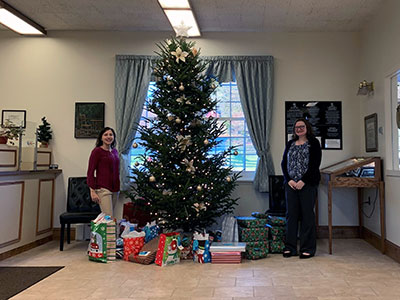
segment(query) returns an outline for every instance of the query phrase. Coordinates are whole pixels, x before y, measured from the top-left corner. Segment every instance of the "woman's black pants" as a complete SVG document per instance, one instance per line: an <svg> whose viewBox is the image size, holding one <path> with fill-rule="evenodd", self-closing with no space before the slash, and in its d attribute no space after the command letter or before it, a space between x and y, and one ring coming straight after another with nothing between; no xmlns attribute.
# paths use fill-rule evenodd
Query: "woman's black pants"
<svg viewBox="0 0 400 300"><path fill-rule="evenodd" d="M314 209L317 191L317 186L306 185L300 190L294 190L287 184L285 185L286 201L286 216L287 220L286 227L286 235L285 250L290 250L292 254L297 254L297 243L298 225L300 221L300 253L306 252L314 255L316 251L316 229Z"/></svg>

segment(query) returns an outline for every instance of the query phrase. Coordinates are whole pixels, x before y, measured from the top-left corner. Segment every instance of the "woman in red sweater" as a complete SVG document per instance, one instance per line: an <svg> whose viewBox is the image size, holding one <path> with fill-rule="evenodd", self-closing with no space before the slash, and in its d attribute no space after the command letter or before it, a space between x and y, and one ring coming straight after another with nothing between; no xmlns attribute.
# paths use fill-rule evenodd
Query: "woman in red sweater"
<svg viewBox="0 0 400 300"><path fill-rule="evenodd" d="M116 144L115 137L115 131L109 127L105 127L99 134L96 142L96 146L91 153L87 173L87 182L89 187L92 200L100 205L101 211L107 215L113 217L113 210L117 201L120 187L119 172L119 159L118 152L115 148Z"/></svg>

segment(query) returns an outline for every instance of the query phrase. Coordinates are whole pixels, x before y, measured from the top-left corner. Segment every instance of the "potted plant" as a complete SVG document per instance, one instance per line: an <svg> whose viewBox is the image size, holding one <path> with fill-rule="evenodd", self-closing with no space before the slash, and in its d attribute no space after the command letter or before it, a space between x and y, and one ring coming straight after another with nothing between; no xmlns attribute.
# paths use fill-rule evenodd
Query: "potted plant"
<svg viewBox="0 0 400 300"><path fill-rule="evenodd" d="M9 140L18 140L20 136L20 134L23 134L24 130L24 128L20 127L16 127L14 123L10 120L6 119L3 125L1 126L0 131L0 144L7 144L8 139ZM14 145L14 141L9 142L13 145Z"/></svg>
<svg viewBox="0 0 400 300"><path fill-rule="evenodd" d="M41 147L48 147L48 144L49 142L52 138L52 132L50 128L50 123L47 122L46 117L44 117L40 120L42 120L42 125L39 125L38 129L37 127L38 140L41 144Z"/></svg>

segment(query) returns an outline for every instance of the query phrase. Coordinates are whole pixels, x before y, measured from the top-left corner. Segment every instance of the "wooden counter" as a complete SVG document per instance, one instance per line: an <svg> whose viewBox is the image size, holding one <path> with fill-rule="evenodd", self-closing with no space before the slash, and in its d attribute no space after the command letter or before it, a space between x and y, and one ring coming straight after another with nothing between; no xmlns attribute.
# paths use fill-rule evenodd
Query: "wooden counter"
<svg viewBox="0 0 400 300"><path fill-rule="evenodd" d="M0 171L0 260L8 257L10 253L16 250L20 249L29 249L46 241L51 240L53 233L53 215L55 188L55 178L63 171L58 169L56 170L20 171Z"/></svg>

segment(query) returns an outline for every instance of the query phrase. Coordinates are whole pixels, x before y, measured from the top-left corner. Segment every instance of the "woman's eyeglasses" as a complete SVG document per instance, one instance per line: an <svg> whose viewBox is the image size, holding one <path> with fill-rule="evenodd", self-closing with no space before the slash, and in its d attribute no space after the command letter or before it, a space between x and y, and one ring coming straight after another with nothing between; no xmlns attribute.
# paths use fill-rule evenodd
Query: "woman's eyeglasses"
<svg viewBox="0 0 400 300"><path fill-rule="evenodd" d="M299 125L301 126L297 126L293 127L296 129L294 130L302 129L300 130L305 129L306 126L304 125Z"/></svg>

